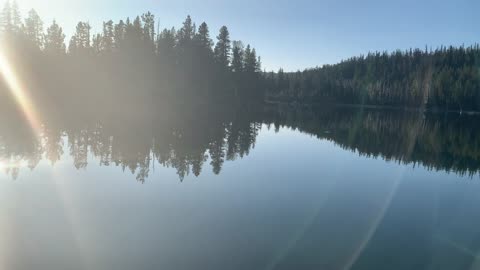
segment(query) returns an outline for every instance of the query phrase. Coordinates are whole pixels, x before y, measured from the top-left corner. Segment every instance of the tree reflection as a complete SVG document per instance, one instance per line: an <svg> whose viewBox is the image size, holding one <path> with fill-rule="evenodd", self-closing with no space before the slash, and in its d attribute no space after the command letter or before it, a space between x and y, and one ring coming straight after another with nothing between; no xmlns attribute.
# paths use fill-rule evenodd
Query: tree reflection
<svg viewBox="0 0 480 270"><path fill-rule="evenodd" d="M16 180L22 166L34 170L43 159L54 165L68 155L73 159L75 169L86 169L90 163L97 163L101 166L116 166L135 175L137 181L146 182L156 164L175 169L181 181L191 174L198 177L206 165L210 165L213 173L220 174L224 163L247 156L255 146L256 140L263 124L278 130L283 127L294 129L335 143L342 148L357 152L363 156L414 165L421 165L433 170L441 170L472 176L480 171L480 129L475 123L479 119L474 116L424 115L417 112L345 109L319 109L310 107L298 108L278 105L270 106L219 108L204 108L200 110L173 109L167 106L152 113L122 112L129 117L113 118L108 112L98 115L98 107L95 111L95 117L81 117L77 114L70 115L66 114L62 118L44 124L40 138L35 137L19 115L13 114L3 115L0 127L0 163L7 174Z"/></svg>

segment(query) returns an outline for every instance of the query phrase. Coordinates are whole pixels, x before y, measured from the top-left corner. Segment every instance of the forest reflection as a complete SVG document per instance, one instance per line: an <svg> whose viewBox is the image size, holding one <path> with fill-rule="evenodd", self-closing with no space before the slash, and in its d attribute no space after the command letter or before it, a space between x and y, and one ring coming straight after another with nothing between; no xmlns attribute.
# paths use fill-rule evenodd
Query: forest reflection
<svg viewBox="0 0 480 270"><path fill-rule="evenodd" d="M341 148L372 158L379 158L413 166L421 165L433 170L440 170L474 177L480 170L480 133L477 116L450 114L428 114L398 110L380 110L332 107L328 108L318 108L309 106L297 107L286 105L243 105L225 107L209 106L179 106L175 104L166 105L140 109L136 106L115 111L102 111L100 107L81 113L77 111L58 112L46 116L40 136L35 135L19 113L5 112L0 114L0 168L13 179L17 179L22 168L35 169L43 159L54 165L67 156L71 157L75 168L84 169L93 164L104 166L116 166L135 175L136 180L142 182L147 180L156 164L175 169L181 181L189 174L199 176L206 165L210 165L215 174L220 174L224 163L245 157L254 149L257 137L263 128L272 128L279 132L281 128L290 128L314 136L319 139L332 141Z"/></svg>

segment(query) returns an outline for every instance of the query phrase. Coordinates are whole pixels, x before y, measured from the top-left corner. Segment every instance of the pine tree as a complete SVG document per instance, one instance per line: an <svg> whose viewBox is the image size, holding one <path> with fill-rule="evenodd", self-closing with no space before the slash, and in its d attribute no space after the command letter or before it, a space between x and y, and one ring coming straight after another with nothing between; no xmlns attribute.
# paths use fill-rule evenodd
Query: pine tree
<svg viewBox="0 0 480 270"><path fill-rule="evenodd" d="M55 20L54 20L51 26L47 29L47 33L45 37L45 51L56 54L64 54L65 52L65 34L63 33L63 29L57 24Z"/></svg>
<svg viewBox="0 0 480 270"><path fill-rule="evenodd" d="M142 15L143 29L143 37L147 44L153 44L153 43L155 39L155 16L150 12L148 12Z"/></svg>
<svg viewBox="0 0 480 270"><path fill-rule="evenodd" d="M211 38L210 37L208 25L204 22L199 26L197 34L195 35L195 39L201 48L204 48L209 50L210 51L212 50L213 42Z"/></svg>
<svg viewBox="0 0 480 270"><path fill-rule="evenodd" d="M79 49L78 48L77 42L78 44L77 38L76 36L72 36L69 42L68 48L68 52L70 55L74 55L78 53Z"/></svg>
<svg viewBox="0 0 480 270"><path fill-rule="evenodd" d="M139 16L137 16L133 22L132 28L132 32L133 38L136 42L142 40L143 34L143 29L141 20Z"/></svg>
<svg viewBox="0 0 480 270"><path fill-rule="evenodd" d="M252 50L250 45L247 45L246 49L245 50L245 71L248 73L252 73L256 72L257 68L257 60L256 53L255 49Z"/></svg>
<svg viewBox="0 0 480 270"><path fill-rule="evenodd" d="M240 41L234 41L233 43L232 56L232 71L237 72L243 72L244 70L244 61L243 63L244 57L244 46L242 42Z"/></svg>
<svg viewBox="0 0 480 270"><path fill-rule="evenodd" d="M89 23L85 22L79 22L77 25L75 34L72 36L69 47L69 52L71 53L78 52L82 53L86 53L90 50L91 46L91 34L90 36L91 27Z"/></svg>
<svg viewBox="0 0 480 270"><path fill-rule="evenodd" d="M104 40L102 36L103 35L97 34L93 36L92 41L92 48L95 55L99 55L102 51L103 52L105 48L103 47L104 45Z"/></svg>
<svg viewBox="0 0 480 270"><path fill-rule="evenodd" d="M176 44L175 35L176 32L174 28L170 29L171 30L165 29L163 30L158 37L157 44L157 51L160 57L163 59L171 60L171 59L174 55L174 49Z"/></svg>
<svg viewBox="0 0 480 270"><path fill-rule="evenodd" d="M44 46L44 42L43 23L36 11L32 9L32 10L29 11L28 16L25 20L24 31L26 38L35 46L41 50Z"/></svg>
<svg viewBox="0 0 480 270"><path fill-rule="evenodd" d="M119 50L122 46L122 44L124 41L125 40L126 26L123 20L120 20L118 24L115 25L114 30L114 45L115 49Z"/></svg>
<svg viewBox="0 0 480 270"><path fill-rule="evenodd" d="M4 5L1 15L1 22L0 20L1 26L1 30L6 33L11 34L19 34L22 28L22 26L21 17L18 5L16 1L11 2L7 0Z"/></svg>
<svg viewBox="0 0 480 270"><path fill-rule="evenodd" d="M262 72L262 66L261 57L259 56L258 55L255 68L255 72L259 73Z"/></svg>
<svg viewBox="0 0 480 270"><path fill-rule="evenodd" d="M132 50L137 50L139 47L143 42L142 38L143 34L143 29L140 17L138 16L137 16L132 23L129 18L127 18L125 28L125 43L124 41L125 46L129 51Z"/></svg>
<svg viewBox="0 0 480 270"><path fill-rule="evenodd" d="M18 34L21 30L23 28L22 25L22 20L19 7L17 2L14 0L11 5L11 21L13 29L14 32Z"/></svg>
<svg viewBox="0 0 480 270"><path fill-rule="evenodd" d="M13 32L12 31L13 26L12 25L12 11L11 4L9 0L7 0L4 5L1 15L1 28L2 32L9 33Z"/></svg>
<svg viewBox="0 0 480 270"><path fill-rule="evenodd" d="M223 26L220 30L220 32L218 36L217 35L217 40L218 40L214 50L215 58L217 62L222 68L227 69L228 69L229 64L230 60L230 56L231 44L229 32L227 27Z"/></svg>
<svg viewBox="0 0 480 270"><path fill-rule="evenodd" d="M178 31L177 35L178 45L180 47L185 47L190 45L192 40L193 40L195 33L195 27L192 22L190 15L184 20L182 28Z"/></svg>
<svg viewBox="0 0 480 270"><path fill-rule="evenodd" d="M114 47L114 29L113 22L114 21L110 20L108 22L104 22L103 25L103 34L100 39L100 51L103 51L109 53L113 51Z"/></svg>

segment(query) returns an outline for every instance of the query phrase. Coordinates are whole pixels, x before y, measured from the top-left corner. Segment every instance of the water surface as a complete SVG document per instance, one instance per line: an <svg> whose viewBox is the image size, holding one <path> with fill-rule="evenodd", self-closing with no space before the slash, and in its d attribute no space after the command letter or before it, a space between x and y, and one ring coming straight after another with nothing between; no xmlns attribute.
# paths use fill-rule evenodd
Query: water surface
<svg viewBox="0 0 480 270"><path fill-rule="evenodd" d="M188 113L130 114L126 117L113 116L92 118L87 117L48 119L43 126L40 138L12 117L5 117L0 124L0 229L3 236L0 242L0 268L5 269L335 269L475 269L480 267L477 257L480 251L480 185L478 172L480 168L480 132L477 117L462 115L426 115L416 112L370 110L298 108L271 106L257 110L244 109L228 113L215 111Z"/></svg>

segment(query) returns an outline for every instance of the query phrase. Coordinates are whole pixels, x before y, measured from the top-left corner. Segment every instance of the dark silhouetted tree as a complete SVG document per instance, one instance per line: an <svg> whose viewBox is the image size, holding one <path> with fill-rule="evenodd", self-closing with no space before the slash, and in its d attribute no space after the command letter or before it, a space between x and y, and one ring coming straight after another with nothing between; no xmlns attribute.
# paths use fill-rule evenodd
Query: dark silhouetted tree
<svg viewBox="0 0 480 270"><path fill-rule="evenodd" d="M208 25L204 22L199 26L198 31L195 36L195 39L200 47L205 49L209 51L212 51L213 42L210 36Z"/></svg>
<svg viewBox="0 0 480 270"><path fill-rule="evenodd" d="M243 72L244 70L244 52L245 54L243 42L239 41L234 41L233 43L232 56L232 71L237 72Z"/></svg>
<svg viewBox="0 0 480 270"><path fill-rule="evenodd" d="M217 37L217 41L214 52L216 61L222 68L227 69L229 65L230 61L231 45L230 35L227 26L222 26L224 27L221 27L219 35Z"/></svg>

